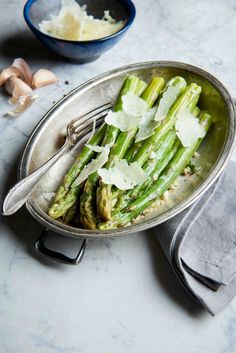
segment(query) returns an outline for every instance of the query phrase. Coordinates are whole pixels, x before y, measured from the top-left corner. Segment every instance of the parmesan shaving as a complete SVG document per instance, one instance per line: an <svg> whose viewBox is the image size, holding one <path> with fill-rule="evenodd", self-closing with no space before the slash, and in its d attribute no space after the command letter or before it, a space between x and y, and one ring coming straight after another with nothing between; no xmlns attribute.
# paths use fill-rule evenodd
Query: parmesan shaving
<svg viewBox="0 0 236 353"><path fill-rule="evenodd" d="M156 128L159 124L158 122L154 121L154 119L156 108L153 108L151 109L145 113L141 120L138 133L137 133L136 137L135 142L139 142L144 140L154 134L155 127Z"/></svg>
<svg viewBox="0 0 236 353"><path fill-rule="evenodd" d="M110 125L114 126L118 128L122 131L128 131L133 129L139 126L141 119L142 118L136 118L133 116L122 111L117 112L109 111L106 117L105 118L105 122L109 125Z"/></svg>
<svg viewBox="0 0 236 353"><path fill-rule="evenodd" d="M91 141L92 137L93 138L96 128L96 116L94 120L93 119L93 124L91 133L88 141Z"/></svg>
<svg viewBox="0 0 236 353"><path fill-rule="evenodd" d="M124 21L117 21L111 17L109 11L104 11L104 15L102 19L96 19L90 15L86 11L86 6L81 6L74 0L61 0L61 7L59 13L56 15L50 15L51 19L47 20L43 20L39 25L40 30L44 33L51 35L54 37L63 39L67 40L78 41L78 40L83 41L98 39L111 35L119 31L124 25Z"/></svg>
<svg viewBox="0 0 236 353"><path fill-rule="evenodd" d="M149 115L145 118L146 114L150 114L148 110L148 106L146 102L138 96L131 92L129 92L122 97L122 111L114 112L110 110L105 118L105 122L109 125L114 126L118 128L122 131L128 131L132 130L136 128L140 125L141 121L150 120ZM152 119L154 115L152 112ZM142 118L143 114L145 116ZM143 129L145 130L145 126Z"/></svg>
<svg viewBox="0 0 236 353"><path fill-rule="evenodd" d="M165 119L167 115L170 108L176 100L178 96L179 90L178 86L169 86L165 91L162 96L159 102L156 112L154 120L157 121L161 121Z"/></svg>
<svg viewBox="0 0 236 353"><path fill-rule="evenodd" d="M205 129L200 125L199 121L200 120L190 113L192 112L186 111L182 114L181 114L177 120L175 125L176 133L181 142L184 147L188 147L192 144L198 139L204 137L206 133Z"/></svg>
<svg viewBox="0 0 236 353"><path fill-rule="evenodd" d="M104 166L108 159L110 149L108 146L100 147L102 146L90 145L85 145L89 148L94 151L101 154L98 155L98 156L85 166L85 167L81 172L74 182L73 181L72 187L75 187L79 185L85 181L88 177L88 176L92 174Z"/></svg>
<svg viewBox="0 0 236 353"><path fill-rule="evenodd" d="M131 189L136 185L143 183L148 177L141 167L137 162L132 163L129 165L126 160L122 159L112 168L108 169L103 168L98 170L98 174L101 176L103 183L108 184L114 185L118 188L122 190L126 190Z"/></svg>
<svg viewBox="0 0 236 353"><path fill-rule="evenodd" d="M122 96L122 105L123 111L127 112L126 113L135 117L141 117L148 109L148 104L141 98L137 95L131 92L128 92L128 93Z"/></svg>

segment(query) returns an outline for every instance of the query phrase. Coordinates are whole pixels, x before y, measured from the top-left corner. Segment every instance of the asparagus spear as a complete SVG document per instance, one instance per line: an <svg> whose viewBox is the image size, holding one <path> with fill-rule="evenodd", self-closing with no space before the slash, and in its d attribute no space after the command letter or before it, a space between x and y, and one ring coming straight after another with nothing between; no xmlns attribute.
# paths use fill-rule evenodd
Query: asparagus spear
<svg viewBox="0 0 236 353"><path fill-rule="evenodd" d="M180 145L180 142L178 138L176 138L176 134L175 129L171 129L165 136L155 151L156 157L152 159L148 159L144 164L143 169L150 177L142 184L138 185L125 193L120 191L116 197L118 197L118 201L115 207L114 214L118 213L122 209L127 206L129 202L136 199L139 195L150 187L155 179L156 180L168 164L175 154ZM192 114L197 117L200 113L200 109L197 106L193 108Z"/></svg>
<svg viewBox="0 0 236 353"><path fill-rule="evenodd" d="M77 201L62 217L63 222L67 224L70 224L75 218L77 214L78 210L78 206Z"/></svg>
<svg viewBox="0 0 236 353"><path fill-rule="evenodd" d="M88 229L96 229L96 223L97 219L96 212L95 208L96 202L95 203L97 183L99 179L99 174L96 172L89 176L85 184L84 191L80 199L80 220L84 227ZM153 91L159 89L159 78L154 78L151 83L143 92L141 96L143 98L150 104L156 97ZM122 139L124 142L124 137L129 135L121 132L118 137L117 141ZM108 126L112 129L118 129L112 126ZM128 144L128 137L126 137L127 142ZM154 84L154 83L158 82L158 85ZM104 144L110 143L109 141ZM109 164L109 159L108 162L106 165ZM116 143L114 147L115 150ZM134 92L137 94L138 92ZM109 158L110 160L110 155Z"/></svg>
<svg viewBox="0 0 236 353"><path fill-rule="evenodd" d="M64 178L57 192L53 202L48 212L49 216L55 219L59 218L69 210L74 204L83 186L80 185L71 189L71 186L76 178L84 167L94 156L95 152L85 146L80 153L75 162L69 171ZM116 138L119 132L114 126L112 130L109 125L103 124L101 128L96 132L88 143L92 145L98 145L104 140L108 143L112 143ZM134 76L130 76L126 78L118 97L117 102L115 106L115 110L118 111L122 106L122 95L127 93L129 91L135 92L137 90L144 89L146 84Z"/></svg>
<svg viewBox="0 0 236 353"><path fill-rule="evenodd" d="M79 200L77 200L75 204L63 215L63 221L68 224L69 223L73 220L76 215L78 209L78 205L77 205ZM109 145L113 144L116 138L117 134L117 130L115 129L111 130L107 125L106 132L106 133L103 140L103 145L109 144ZM138 96L139 95L143 92L147 85L144 81L140 80L139 79L135 92ZM124 94L127 93L129 88L132 89L132 82L134 87L135 84L136 86L136 77L134 81L133 77L130 77L123 91ZM119 97L116 104L114 108L115 111L118 111L121 107L122 101L120 95ZM81 191L81 187L77 189Z"/></svg>
<svg viewBox="0 0 236 353"><path fill-rule="evenodd" d="M191 83L184 91L183 93L173 105L170 109L167 116L163 122L156 129L154 134L144 141L141 148L134 157L133 162L138 162L141 166L146 161L155 148L160 142L163 137L167 132L169 130L173 127L179 115L180 114L187 109L192 110L195 105L196 105L200 95L201 91L201 87L194 83Z"/></svg>
<svg viewBox="0 0 236 353"><path fill-rule="evenodd" d="M179 141L177 140L177 146L173 147L176 139L176 134L173 128L168 132L155 151L156 156L154 159L148 160L144 163L143 169L149 177L143 184L138 185L132 189L125 192L120 191L118 194L118 201L116 205L112 214L111 218L126 206L132 200L136 199L140 193L147 189L148 186L153 183L153 178L157 178L157 177L162 171L168 163L169 160L178 147Z"/></svg>
<svg viewBox="0 0 236 353"><path fill-rule="evenodd" d="M203 139L199 138L196 142L194 142L191 146L187 147L180 146L177 152L168 165L165 170L163 174L153 185L153 186L144 193L133 202L124 210L116 215L115 218L110 221L99 224L99 229L111 229L116 227L125 225L139 215L146 209L159 197L164 194L164 193L181 173L189 162L196 150L197 150ZM212 123L211 115L204 113L200 115L200 123L204 128L207 133Z"/></svg>
<svg viewBox="0 0 236 353"><path fill-rule="evenodd" d="M137 132L138 128L125 132L121 132L115 144L111 150L108 161L105 166L107 168L111 167L118 161L124 157L134 138ZM100 180L100 184L97 190L97 197L96 195L97 203L97 210L99 214L102 219L109 219L111 215L112 205L111 185L104 184ZM164 79L160 77L154 77L149 85L146 89L141 96L143 100L145 100L149 107L151 108L156 100L160 92L164 85Z"/></svg>
<svg viewBox="0 0 236 353"><path fill-rule="evenodd" d="M96 229L96 219L97 221L96 212L94 205L96 204L95 200L97 183L99 179L99 174L96 172L89 176L85 184L83 192L80 198L80 221L86 229ZM120 130L114 126L108 125L107 129L107 133L104 138L103 145L107 145L111 146L114 145L115 141ZM138 79L138 83L134 91L138 96L142 94L145 89L146 89L147 85L144 81ZM122 96L120 96L114 108L114 111L122 110Z"/></svg>
<svg viewBox="0 0 236 353"><path fill-rule="evenodd" d="M164 92L168 90L173 89L173 87L177 88L176 94L177 98L181 93L182 95L173 105L173 103L176 99L176 97L173 97L172 106L169 111L165 120L155 129L155 134L150 137L143 142L142 146L134 156L131 162L138 162L142 166L147 159L150 155L156 148L168 130L172 128L177 118L179 112L184 109L190 104L196 105L196 102L199 97L200 92L201 88L195 84L193 84L186 88L186 81L181 77L173 77L168 83L166 88ZM97 208L100 215L102 219L107 220L111 219L112 205L111 185L104 185L97 189ZM108 165L108 168L115 163L119 158L119 151L113 151L113 156L111 156L112 164ZM130 151L126 153L130 156ZM120 147L123 148L122 142ZM138 131L136 129L135 133ZM164 100L164 94L163 97Z"/></svg>
<svg viewBox="0 0 236 353"><path fill-rule="evenodd" d="M141 147L141 142L137 143L133 143L130 147L125 155L124 159L128 160L127 161L127 162L131 162L135 155Z"/></svg>
<svg viewBox="0 0 236 353"><path fill-rule="evenodd" d="M116 113L117 112L122 110L122 96L129 92L132 92L138 95L141 95L142 93L146 88L147 84L143 81L134 76L129 76L126 80L120 92L119 96L113 109ZM117 137L120 132L118 128L111 125L107 125L107 128L105 136L104 135L103 145L107 145L112 146L115 142Z"/></svg>
<svg viewBox="0 0 236 353"><path fill-rule="evenodd" d="M51 208L53 211L53 204L55 203L65 196L69 189L72 183L76 178L77 176L88 162L92 159L95 154L95 152L85 146L79 154L76 160L64 178L61 185L60 185L54 198L53 203L49 210L49 215L52 216L50 212ZM106 126L102 125L99 130L95 133L88 143L92 145L99 145L103 139L106 130Z"/></svg>

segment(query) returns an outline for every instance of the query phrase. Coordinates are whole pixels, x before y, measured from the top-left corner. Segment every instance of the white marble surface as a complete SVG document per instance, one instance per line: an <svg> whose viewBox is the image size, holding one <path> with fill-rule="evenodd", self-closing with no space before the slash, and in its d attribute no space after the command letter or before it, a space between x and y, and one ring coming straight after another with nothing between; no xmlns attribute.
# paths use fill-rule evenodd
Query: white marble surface
<svg viewBox="0 0 236 353"><path fill-rule="evenodd" d="M0 236L0 353L102 353L106 352L119 353L125 352L136 353L173 353L232 353L236 351L236 300L232 302L225 311L213 318L192 301L180 286L162 253L152 232L145 232L125 238L90 243L81 266L73 268L50 263L37 256L32 245L42 228L24 210L9 218L2 218ZM198 65L208 70L224 82L232 94L236 97L236 0L144 0L136 0L137 18L132 28L125 38L112 50L95 62L81 66L63 61L47 51L36 41L27 28L22 17L23 0L0 0L1 27L0 36L1 67L9 65L14 57L22 56L28 59L33 69L46 66L54 70L60 79L61 86L49 86L39 91L40 97L32 107L20 117L12 119L2 116L8 108L6 96L0 93L0 130L1 136L0 163L1 196L15 182L17 162L21 151L34 126L55 101L70 90L86 80L105 71L130 63L151 60L178 60ZM65 247L76 252L78 241L56 237L59 248ZM69 79L69 86L63 83Z"/></svg>

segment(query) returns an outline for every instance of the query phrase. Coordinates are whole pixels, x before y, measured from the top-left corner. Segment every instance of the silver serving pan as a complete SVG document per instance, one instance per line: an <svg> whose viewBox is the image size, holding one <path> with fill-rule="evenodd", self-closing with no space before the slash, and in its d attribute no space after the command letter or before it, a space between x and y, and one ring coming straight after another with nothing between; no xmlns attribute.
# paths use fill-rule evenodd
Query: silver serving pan
<svg viewBox="0 0 236 353"><path fill-rule="evenodd" d="M31 135L22 155L19 168L19 177L24 178L54 155L62 143L62 138L65 133L67 125L71 119L78 115L83 114L101 105L110 101L114 102L126 75L134 74L148 82L155 75L162 75L166 80L175 75L183 76L189 82L195 82L201 85L203 89L199 103L200 108L209 112L214 117L215 123L200 148L200 157L196 160L202 168L202 173L186 179L181 178L177 188L171 195L168 200L159 206L136 224L115 230L102 231L96 230L86 230L72 227L52 219L46 214L50 200L50 193L55 192L63 176L81 147L82 141L60 160L56 164L42 179L34 190L26 204L28 210L32 216L49 230L65 235L84 239L82 248L76 259L69 259L65 256L46 249L43 243L46 236L46 231L36 243L37 249L53 260L68 263L79 263L85 248L86 240L110 237L123 236L150 228L171 218L192 204L211 186L224 169L233 149L235 132L235 111L233 101L228 91L217 79L202 69L183 63L164 61L158 62L148 62L125 66L99 76L79 86L62 99L44 116Z"/></svg>

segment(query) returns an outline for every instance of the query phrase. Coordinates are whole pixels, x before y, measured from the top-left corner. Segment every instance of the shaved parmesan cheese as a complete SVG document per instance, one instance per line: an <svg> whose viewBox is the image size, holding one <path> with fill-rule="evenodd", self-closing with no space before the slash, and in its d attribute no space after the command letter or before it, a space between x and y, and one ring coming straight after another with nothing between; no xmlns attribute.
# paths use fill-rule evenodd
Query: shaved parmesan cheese
<svg viewBox="0 0 236 353"><path fill-rule="evenodd" d="M90 175L97 171L98 169L102 168L107 161L109 156L110 148L106 146L104 147L93 145L86 145L87 147L96 152L101 153L98 156L85 166L85 167L81 172L74 182L73 181L72 187L75 187L79 185L85 181L88 177Z"/></svg>
<svg viewBox="0 0 236 353"><path fill-rule="evenodd" d="M98 153L104 152L107 148L110 148L107 146L102 146L94 145L86 144L86 147L90 148L89 149L94 151Z"/></svg>
<svg viewBox="0 0 236 353"><path fill-rule="evenodd" d="M198 138L202 138L205 136L206 132L204 128L200 125L199 121L200 120L190 113L192 112L186 111L182 114L181 114L177 120L175 125L176 133L181 142L184 147L188 147L195 142Z"/></svg>
<svg viewBox="0 0 236 353"><path fill-rule="evenodd" d="M138 127L143 119L150 119L148 114L147 118L141 117L148 111L148 106L146 102L138 96L131 92L129 92L122 97L122 111L114 112L110 110L105 118L105 122L109 125L114 126L118 128L122 131L129 131L134 129ZM154 115L152 113L152 118Z"/></svg>
<svg viewBox="0 0 236 353"><path fill-rule="evenodd" d="M94 120L93 119L93 124L91 133L89 138L88 141L91 141L92 137L93 138L96 128L96 116Z"/></svg>
<svg viewBox="0 0 236 353"><path fill-rule="evenodd" d="M148 104L141 98L135 94L131 92L128 92L128 93L122 96L122 108L126 113L135 117L139 117L143 115L148 109Z"/></svg>
<svg viewBox="0 0 236 353"><path fill-rule="evenodd" d="M142 118L136 118L133 116L122 111L117 112L109 111L106 117L105 118L105 122L109 125L110 125L114 126L118 128L122 131L128 131L133 129L139 126L141 119Z"/></svg>
<svg viewBox="0 0 236 353"><path fill-rule="evenodd" d="M145 113L141 120L139 127L139 130L136 136L135 142L139 142L144 140L154 134L155 127L156 128L159 124L158 122L154 121L155 111L156 113L156 108L153 108L151 109Z"/></svg>
<svg viewBox="0 0 236 353"><path fill-rule="evenodd" d="M103 168L98 170L98 174L101 176L103 183L107 184L111 184L122 190L126 190L131 189L136 185L143 183L148 177L148 176L137 162L131 163L129 166L126 160L122 159L112 168L108 169Z"/></svg>
<svg viewBox="0 0 236 353"><path fill-rule="evenodd" d="M119 31L124 25L124 21L117 21L111 17L109 11L104 11L104 15L102 19L96 19L92 16L87 14L86 10L86 6L81 6L74 0L61 0L61 9L57 15L51 15L51 20L43 20L39 25L40 30L45 33L54 36L54 37L69 40L76 41L80 40L81 41L91 40L103 38Z"/></svg>
<svg viewBox="0 0 236 353"><path fill-rule="evenodd" d="M159 102L156 112L154 120L157 121L161 121L165 119L171 106L172 106L176 99L177 99L179 91L179 87L177 86L169 86L163 94L162 97Z"/></svg>

